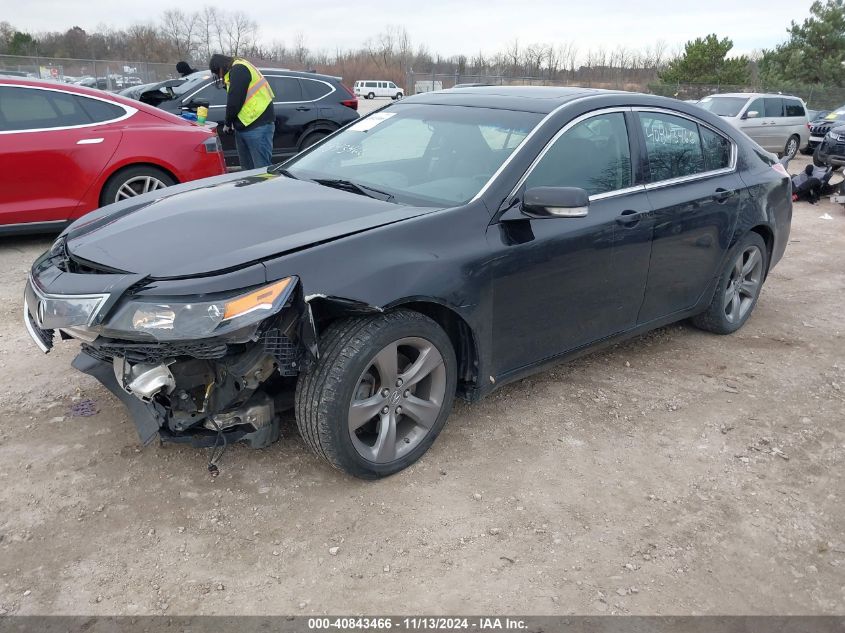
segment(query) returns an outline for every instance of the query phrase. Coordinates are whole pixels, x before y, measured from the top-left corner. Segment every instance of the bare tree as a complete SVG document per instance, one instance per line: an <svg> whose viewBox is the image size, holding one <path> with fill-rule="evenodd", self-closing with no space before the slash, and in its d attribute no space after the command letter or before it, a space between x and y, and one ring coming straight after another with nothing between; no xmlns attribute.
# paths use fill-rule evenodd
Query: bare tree
<svg viewBox="0 0 845 633"><path fill-rule="evenodd" d="M161 19L161 30L163 35L168 38L180 59L189 59L196 54L196 44L195 40L199 17L197 13L187 14L178 9L165 11Z"/></svg>

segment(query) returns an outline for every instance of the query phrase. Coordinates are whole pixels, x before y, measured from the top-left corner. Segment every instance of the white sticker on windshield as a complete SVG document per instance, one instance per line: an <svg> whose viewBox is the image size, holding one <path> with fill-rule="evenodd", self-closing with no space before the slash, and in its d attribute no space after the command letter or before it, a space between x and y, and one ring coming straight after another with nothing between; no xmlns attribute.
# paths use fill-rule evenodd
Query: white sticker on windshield
<svg viewBox="0 0 845 633"><path fill-rule="evenodd" d="M353 131L359 131L366 132L388 119L395 116L396 112L384 112L374 114L352 125L349 129Z"/></svg>

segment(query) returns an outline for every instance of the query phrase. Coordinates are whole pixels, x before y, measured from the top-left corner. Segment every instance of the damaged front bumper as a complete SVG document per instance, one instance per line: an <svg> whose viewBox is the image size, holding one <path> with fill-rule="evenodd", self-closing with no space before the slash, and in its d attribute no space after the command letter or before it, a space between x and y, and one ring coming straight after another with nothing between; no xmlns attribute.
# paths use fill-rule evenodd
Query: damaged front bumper
<svg viewBox="0 0 845 633"><path fill-rule="evenodd" d="M114 338L112 332L97 326L103 323L108 309L121 304L111 293L61 294L47 292L39 280L30 276L25 291L23 316L26 328L36 345L46 353L53 347L55 337L79 340L83 348L72 364L74 368L94 377L125 404L131 415L142 443L147 445L158 434L163 441L190 443L195 446L212 446L223 437L228 442L243 441L255 448L267 446L279 438L279 413L292 406L296 375L316 355L316 335L308 304L304 300L298 283L279 309L257 324L222 336L197 340L143 341ZM84 275L90 285L91 278L103 280L108 275ZM80 298L96 297L96 302L81 305ZM123 284L110 284L116 289Z"/></svg>

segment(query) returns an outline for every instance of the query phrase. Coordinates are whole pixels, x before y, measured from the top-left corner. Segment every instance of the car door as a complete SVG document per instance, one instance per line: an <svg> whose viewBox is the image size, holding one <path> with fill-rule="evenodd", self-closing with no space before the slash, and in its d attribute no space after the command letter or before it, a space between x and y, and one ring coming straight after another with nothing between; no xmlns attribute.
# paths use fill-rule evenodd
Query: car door
<svg viewBox="0 0 845 633"><path fill-rule="evenodd" d="M274 160L297 153L299 149L299 143L307 127L318 118L318 111L316 103L307 99L303 94L303 90L299 78L281 75L266 75L275 96L274 107L276 122L273 153Z"/></svg>
<svg viewBox="0 0 845 633"><path fill-rule="evenodd" d="M756 98L749 103L741 116L741 128L747 135L764 148L768 150L771 146L771 138L769 134L769 128L765 118L765 104L763 98ZM756 115L751 114L756 112Z"/></svg>
<svg viewBox="0 0 845 633"><path fill-rule="evenodd" d="M524 177L519 189L523 192L534 187L580 187L591 196L586 217L536 218L524 217L493 223L488 230L488 243L502 255L493 263L493 347L497 375L536 363L634 326L645 288L650 256L652 223L648 198L643 186L635 184L631 147L625 109L612 109L586 115L567 124L549 144Z"/></svg>
<svg viewBox="0 0 845 633"><path fill-rule="evenodd" d="M777 97L765 97L764 101L765 117L764 121L766 128L765 135L769 145L764 147L770 151L779 153L783 153L787 140L791 133L788 123L788 119L784 116L784 99Z"/></svg>
<svg viewBox="0 0 845 633"><path fill-rule="evenodd" d="M128 115L129 111L116 104L48 88L0 85L0 171L3 175L3 194L0 198L0 224L11 224L66 221L85 209L80 209L81 202L114 153L120 141L121 133L100 124Z"/></svg>
<svg viewBox="0 0 845 633"><path fill-rule="evenodd" d="M692 308L710 286L720 268L734 230L740 205L747 194L736 170L736 149L732 141L718 131L687 115L672 111L643 109L637 112L648 166L648 182L646 188L654 216L653 237L650 265L643 303L637 321L642 324Z"/></svg>

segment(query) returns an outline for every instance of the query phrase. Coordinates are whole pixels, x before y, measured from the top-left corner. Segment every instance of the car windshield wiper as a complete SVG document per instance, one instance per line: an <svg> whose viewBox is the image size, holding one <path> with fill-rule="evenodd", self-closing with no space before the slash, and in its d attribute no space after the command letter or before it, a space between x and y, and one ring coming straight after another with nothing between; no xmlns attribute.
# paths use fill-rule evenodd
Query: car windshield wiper
<svg viewBox="0 0 845 633"><path fill-rule="evenodd" d="M289 178L296 179L300 179L291 173L288 169L284 168L275 168L270 170L273 173L280 174Z"/></svg>
<svg viewBox="0 0 845 633"><path fill-rule="evenodd" d="M349 191L370 197L376 199L380 199L379 196L383 196L383 201L391 201L395 196L392 194L366 185L358 184L348 180L340 179L324 179L318 178L313 181L325 186ZM379 195L372 195L372 192Z"/></svg>

